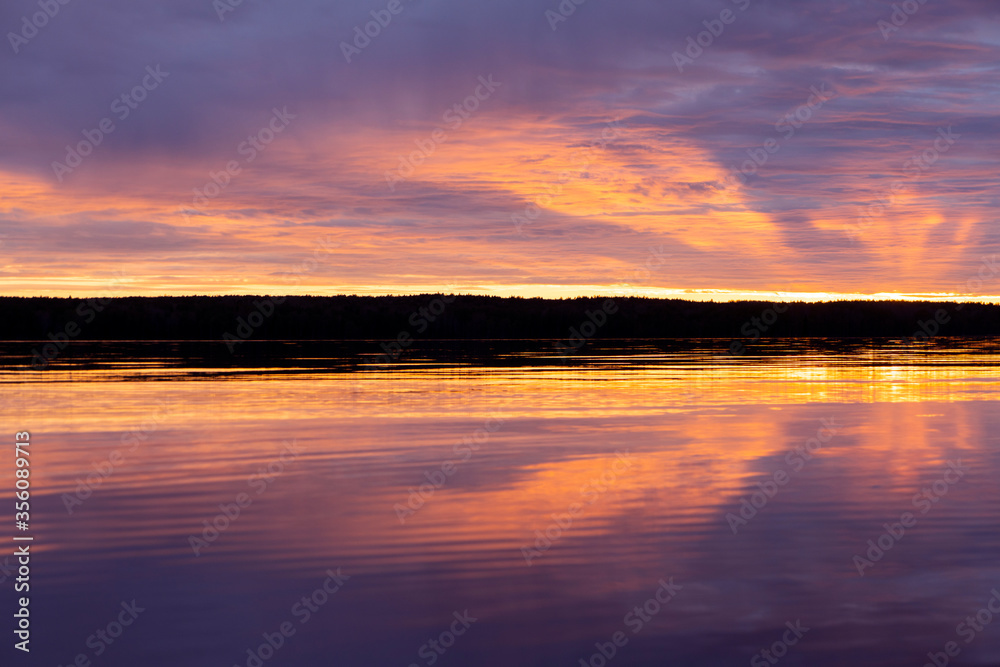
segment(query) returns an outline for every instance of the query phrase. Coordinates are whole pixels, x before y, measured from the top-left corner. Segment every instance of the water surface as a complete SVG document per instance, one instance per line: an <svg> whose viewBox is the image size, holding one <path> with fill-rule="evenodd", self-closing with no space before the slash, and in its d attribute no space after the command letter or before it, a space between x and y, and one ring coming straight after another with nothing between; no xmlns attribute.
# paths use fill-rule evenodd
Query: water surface
<svg viewBox="0 0 1000 667"><path fill-rule="evenodd" d="M789 341L730 357L727 341L599 341L568 357L537 341L422 342L393 364L379 364L379 342L245 343L234 357L219 343L78 343L45 371L26 370L31 343L3 343L0 415L7 432L32 432L33 514L33 664L68 665L81 653L98 665L257 665L249 655L284 624L293 631L264 665L392 666L600 665L599 645L620 665L744 665L785 637L796 643L775 649L784 665L921 665L954 640L961 665L1000 665L1000 627L959 625L986 605L1000 583L998 347L993 341L937 339L918 348L891 341ZM110 645L92 637L134 600L143 611ZM868 566L857 563L880 538L892 547ZM908 511L916 522L897 539L883 536ZM647 604L664 585L676 594L666 604ZM3 479L13 479L11 457L3 457Z"/></svg>

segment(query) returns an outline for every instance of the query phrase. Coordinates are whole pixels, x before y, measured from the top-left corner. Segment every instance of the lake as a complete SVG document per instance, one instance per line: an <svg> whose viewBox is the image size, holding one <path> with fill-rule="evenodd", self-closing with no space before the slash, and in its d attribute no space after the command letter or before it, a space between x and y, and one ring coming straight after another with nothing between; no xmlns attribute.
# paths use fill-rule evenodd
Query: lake
<svg viewBox="0 0 1000 667"><path fill-rule="evenodd" d="M31 343L3 343L0 414L11 445L15 431L31 431L32 529L31 581L32 664L127 666L560 666L872 665L1000 665L1000 560L1000 346L994 340L937 338L918 346L883 340L784 340L731 357L727 340L594 341L574 355L561 354L547 341L423 341L392 364L378 363L379 341L244 343L234 358L221 342L76 343L46 371L29 370ZM13 502L13 456L4 456L2 502ZM13 556L0 555L9 592Z"/></svg>

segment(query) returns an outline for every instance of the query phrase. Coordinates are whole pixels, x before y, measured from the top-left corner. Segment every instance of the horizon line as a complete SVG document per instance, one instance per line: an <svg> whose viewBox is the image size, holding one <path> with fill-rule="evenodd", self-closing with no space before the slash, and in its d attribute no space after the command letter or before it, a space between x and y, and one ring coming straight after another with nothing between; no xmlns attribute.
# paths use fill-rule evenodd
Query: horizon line
<svg viewBox="0 0 1000 667"><path fill-rule="evenodd" d="M640 297L657 299L723 303L745 301L788 303L874 302L915 302L1000 304L1000 296L936 292L878 292L874 293L772 290L688 289L621 286L561 285L458 286L453 283L446 285L427 285L416 287L393 286L308 288L285 292L275 291L275 285L247 285L247 290L228 289L216 291L204 291L198 288L178 289L160 292L142 288L129 290L106 286L74 293L68 290L44 290L40 293L0 294L8 298L61 298L76 299L134 297L150 298L243 296L248 297L331 297L354 296L364 297L442 295L561 300L581 298L621 298Z"/></svg>

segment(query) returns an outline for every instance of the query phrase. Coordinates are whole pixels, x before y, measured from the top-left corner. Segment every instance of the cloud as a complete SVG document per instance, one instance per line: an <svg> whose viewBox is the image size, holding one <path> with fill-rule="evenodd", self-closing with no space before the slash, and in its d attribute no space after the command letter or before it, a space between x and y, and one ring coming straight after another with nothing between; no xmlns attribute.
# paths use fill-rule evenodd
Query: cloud
<svg viewBox="0 0 1000 667"><path fill-rule="evenodd" d="M458 276L472 284L613 284L625 261L655 242L670 246L675 269L650 279L653 286L682 289L783 289L792 275L811 291L885 291L940 291L979 260L978 243L995 248L997 87L1000 17L991 2L926 3L886 40L876 25L892 8L850 1L789 3L746 0L703 3L587 2L553 30L544 13L559 4L542 0L491 3L409 0L348 64L342 49L384 4L301 0L281 4L246 0L221 20L210 1L96 0L66 5L26 43L0 57L0 218L19 254L7 270L43 281L60 265L61 276L94 274L106 259L130 253L147 289L155 289L157 262L168 262L195 282L240 286L248 272L261 280L308 251L318 232L340 234L358 249L355 264L345 256L336 276L315 273L316 288L335 283L359 292L378 284L436 285ZM61 183L51 167L108 116L116 126ZM682 73L673 56L729 9L735 18ZM111 104L143 81L148 65L170 73L125 119L117 118ZM241 146L265 129L274 109L287 108L296 118L250 161ZM939 128L949 127L961 137L915 176L906 163L933 147ZM16 32L37 5L21 0L0 7L0 26ZM816 86L837 92L792 129L778 123L807 105ZM216 195L197 205L197 196L234 162L241 168ZM745 179L732 177L771 141L779 147ZM886 199L899 181L906 187L859 231L859 213ZM517 235L511 217L539 205L539 217ZM481 75L502 84L470 109ZM622 134L600 145L602 128L617 118ZM390 189L388 177L409 161L412 172ZM71 244L76 251L70 261L55 258ZM447 137L427 144L441 127Z"/></svg>

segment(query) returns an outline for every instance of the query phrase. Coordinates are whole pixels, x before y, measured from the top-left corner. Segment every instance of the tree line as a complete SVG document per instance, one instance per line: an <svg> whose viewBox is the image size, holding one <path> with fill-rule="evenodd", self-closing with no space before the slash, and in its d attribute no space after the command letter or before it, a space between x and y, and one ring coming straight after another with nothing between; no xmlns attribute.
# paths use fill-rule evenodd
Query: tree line
<svg viewBox="0 0 1000 667"><path fill-rule="evenodd" d="M46 341L59 340L221 340L227 336L244 340L360 340L479 339L570 339L575 335L589 336L587 325L599 310L608 315L594 335L600 338L725 338L744 343L772 337L867 337L988 336L1000 334L1000 305L888 301L847 301L776 304L748 301L718 303L633 297L613 299L614 308L608 311L606 298L554 299L426 294L410 296L294 296L281 298L254 296L123 297L99 299L0 297L0 340Z"/></svg>

